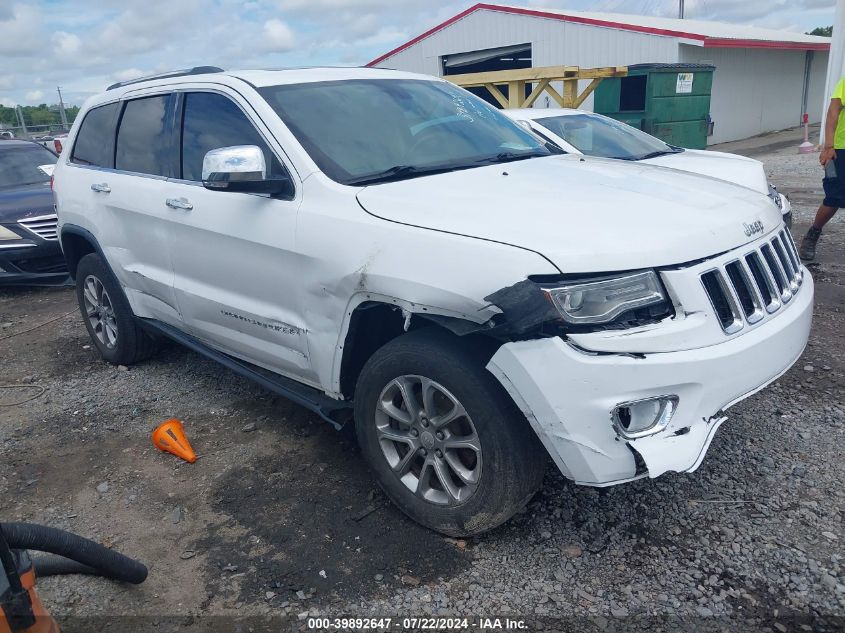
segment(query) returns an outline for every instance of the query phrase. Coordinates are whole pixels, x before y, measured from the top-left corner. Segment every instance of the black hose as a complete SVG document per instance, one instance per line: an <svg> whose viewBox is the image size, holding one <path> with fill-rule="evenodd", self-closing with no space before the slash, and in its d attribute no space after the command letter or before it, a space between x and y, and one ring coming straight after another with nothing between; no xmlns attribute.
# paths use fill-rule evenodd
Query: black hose
<svg viewBox="0 0 845 633"><path fill-rule="evenodd" d="M31 558L36 574L38 578L50 576L63 575L100 575L96 569L73 560L68 559L61 556L53 555L48 554Z"/></svg>
<svg viewBox="0 0 845 633"><path fill-rule="evenodd" d="M27 523L2 523L0 526L11 548L45 552L58 555L94 569L100 576L139 585L147 578L148 570L144 565L118 553L110 550L90 540L59 529Z"/></svg>

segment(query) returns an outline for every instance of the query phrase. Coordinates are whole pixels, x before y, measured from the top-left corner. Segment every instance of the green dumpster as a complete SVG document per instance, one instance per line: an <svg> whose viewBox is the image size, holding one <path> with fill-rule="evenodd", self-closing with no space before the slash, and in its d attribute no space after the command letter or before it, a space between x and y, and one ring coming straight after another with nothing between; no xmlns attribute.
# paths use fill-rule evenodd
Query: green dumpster
<svg viewBox="0 0 845 633"><path fill-rule="evenodd" d="M594 100L594 111L629 124L673 145L694 149L706 149L707 137L713 132L710 117L710 105L714 66L702 64L655 64L629 65L627 77L604 79L596 88Z"/></svg>

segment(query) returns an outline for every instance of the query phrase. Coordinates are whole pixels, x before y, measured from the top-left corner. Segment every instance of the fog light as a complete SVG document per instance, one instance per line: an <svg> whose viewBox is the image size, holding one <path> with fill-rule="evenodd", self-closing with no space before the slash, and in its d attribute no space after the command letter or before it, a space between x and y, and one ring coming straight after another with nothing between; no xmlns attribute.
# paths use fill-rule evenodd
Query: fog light
<svg viewBox="0 0 845 633"><path fill-rule="evenodd" d="M630 439L646 436L659 432L666 428L675 413L679 400L678 396L672 395L668 395L617 404L613 410L612 415L613 424L618 433L624 437Z"/></svg>

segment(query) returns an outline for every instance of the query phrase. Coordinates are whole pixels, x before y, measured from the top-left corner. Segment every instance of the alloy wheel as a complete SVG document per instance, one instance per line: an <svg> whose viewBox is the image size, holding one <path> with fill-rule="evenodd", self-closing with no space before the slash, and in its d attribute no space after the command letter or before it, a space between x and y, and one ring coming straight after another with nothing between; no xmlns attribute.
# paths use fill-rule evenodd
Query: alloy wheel
<svg viewBox="0 0 845 633"><path fill-rule="evenodd" d="M472 420L459 400L442 385L426 377L414 375L406 375L394 379L382 390L377 405L375 419L377 438L383 454L393 472L406 487L423 500L438 505L452 506L464 503L476 492L481 477L482 455L480 440Z"/></svg>
<svg viewBox="0 0 845 633"><path fill-rule="evenodd" d="M117 342L118 332L114 308L111 300L101 280L92 274L85 278L83 286L83 298L86 316L91 326L93 332L98 341L109 349L113 349Z"/></svg>

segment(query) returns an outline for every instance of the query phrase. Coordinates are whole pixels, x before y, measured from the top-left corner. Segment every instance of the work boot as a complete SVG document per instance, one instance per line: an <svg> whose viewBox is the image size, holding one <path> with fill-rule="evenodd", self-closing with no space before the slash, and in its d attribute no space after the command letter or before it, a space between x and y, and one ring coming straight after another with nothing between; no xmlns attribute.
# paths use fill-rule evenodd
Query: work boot
<svg viewBox="0 0 845 633"><path fill-rule="evenodd" d="M822 230L815 227L811 227L803 239L799 251L800 258L804 261L811 261L815 259L817 242L821 234Z"/></svg>

